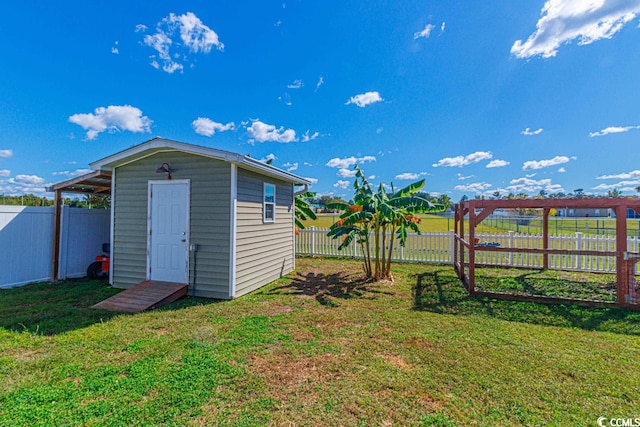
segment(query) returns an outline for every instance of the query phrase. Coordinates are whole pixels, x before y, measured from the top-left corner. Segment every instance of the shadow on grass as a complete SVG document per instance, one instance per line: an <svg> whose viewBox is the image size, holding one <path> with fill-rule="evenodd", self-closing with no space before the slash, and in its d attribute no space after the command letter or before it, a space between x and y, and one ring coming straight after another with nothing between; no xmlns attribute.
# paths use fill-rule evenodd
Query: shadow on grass
<svg viewBox="0 0 640 427"><path fill-rule="evenodd" d="M271 289L268 293L275 294L285 294L314 296L319 303L326 306L336 306L334 299L348 299L356 297L363 297L367 294L384 293L384 292L374 288L372 282L362 277L355 277L342 273L325 274L321 273L308 272L304 274L299 273L292 277L291 281Z"/></svg>
<svg viewBox="0 0 640 427"><path fill-rule="evenodd" d="M452 314L456 315L485 316L504 320L552 326L559 326L579 328L585 330L605 331L633 335L640 335L640 312L617 308L591 308L574 305L550 304L510 301L469 295L451 267L444 268L415 276L415 284L413 284L413 305L415 310Z"/></svg>
<svg viewBox="0 0 640 427"><path fill-rule="evenodd" d="M112 288L105 280L90 280L85 278L65 280L54 284L46 283L38 283L10 289L0 289L0 328L13 331L34 333L42 335L54 335L86 327L96 323L105 322L116 316L128 314L123 313L92 309L93 305L122 291ZM171 304L158 309L161 310L173 310L216 301L202 298L183 298Z"/></svg>

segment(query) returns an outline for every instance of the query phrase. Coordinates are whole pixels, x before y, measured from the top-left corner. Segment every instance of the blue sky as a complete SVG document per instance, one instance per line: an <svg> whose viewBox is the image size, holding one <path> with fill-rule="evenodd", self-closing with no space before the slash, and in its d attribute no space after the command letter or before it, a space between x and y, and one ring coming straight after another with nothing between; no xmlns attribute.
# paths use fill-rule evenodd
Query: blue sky
<svg viewBox="0 0 640 427"><path fill-rule="evenodd" d="M323 1L145 2L11 2L5 5L0 36L0 194L44 193L45 186L86 172L89 163L157 136L247 154L259 159L274 158L274 165L313 180L316 193L350 197L353 165L358 163L372 181L401 186L424 177L427 191L459 199L464 194L564 192L582 188L586 193L601 194L615 188L633 196L640 180L640 0L459 1L352 2Z"/></svg>

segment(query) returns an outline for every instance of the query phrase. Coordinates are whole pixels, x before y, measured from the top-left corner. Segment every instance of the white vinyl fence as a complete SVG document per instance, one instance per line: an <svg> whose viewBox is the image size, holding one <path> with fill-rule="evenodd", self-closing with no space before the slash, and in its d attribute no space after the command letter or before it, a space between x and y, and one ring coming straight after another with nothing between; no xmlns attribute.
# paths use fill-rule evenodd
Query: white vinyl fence
<svg viewBox="0 0 640 427"><path fill-rule="evenodd" d="M0 205L0 288L6 288L33 282L50 280L52 255L53 225L53 207L32 207ZM86 276L86 269L96 256L101 254L101 244L109 241L110 210L71 208L63 205L61 215L61 238L58 279Z"/></svg>
<svg viewBox="0 0 640 427"><path fill-rule="evenodd" d="M393 260L405 262L440 263L453 263L453 249L454 235L452 231L415 234L409 234L405 247L400 247L396 240ZM312 228L300 230L296 240L296 253L308 255L362 257L360 246L354 241L348 247L337 251L342 239L334 239L326 235L329 230ZM549 255L549 265L550 269L616 273L615 257L601 256L569 255ZM601 236L576 233L572 235L549 236L549 249L587 250L600 251L615 251L615 236ZM476 263L497 266L542 267L543 259L541 254L476 251ZM542 236L509 231L502 233L475 233L481 243L498 245L503 248L542 248ZM628 237L627 244L628 251L640 252L640 239L636 237Z"/></svg>

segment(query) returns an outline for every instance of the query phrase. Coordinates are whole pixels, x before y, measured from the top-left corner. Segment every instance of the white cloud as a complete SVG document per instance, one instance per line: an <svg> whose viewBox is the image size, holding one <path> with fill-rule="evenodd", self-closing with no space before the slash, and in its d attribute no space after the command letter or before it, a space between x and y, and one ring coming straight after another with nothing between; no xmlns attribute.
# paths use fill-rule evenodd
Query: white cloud
<svg viewBox="0 0 640 427"><path fill-rule="evenodd" d="M324 78L321 76L320 76L318 81L316 85L315 91L317 91L320 87L321 86L324 84Z"/></svg>
<svg viewBox="0 0 640 427"><path fill-rule="evenodd" d="M15 177L15 182L18 183L30 185L39 185L44 183L45 179L41 177L34 175L28 175L20 174Z"/></svg>
<svg viewBox="0 0 640 427"><path fill-rule="evenodd" d="M352 156L347 158L339 159L341 158L334 158L329 160L326 164L326 166L335 168L346 169L353 165L358 164L362 164L368 162L372 162L376 161L376 157L374 156L367 155L362 157L356 157Z"/></svg>
<svg viewBox="0 0 640 427"><path fill-rule="evenodd" d="M299 166L300 165L296 162L292 163L288 162L283 165L283 166L287 171L291 172L297 170Z"/></svg>
<svg viewBox="0 0 640 427"><path fill-rule="evenodd" d="M55 176L64 176L69 177L69 178L83 175L88 173L91 172L91 169L79 169L75 171L61 171L53 172L52 175Z"/></svg>
<svg viewBox="0 0 640 427"><path fill-rule="evenodd" d="M474 177L474 175L471 175L465 176L459 173L457 174L458 180L464 180L469 179Z"/></svg>
<svg viewBox="0 0 640 427"><path fill-rule="evenodd" d="M111 49L111 52L114 54L119 54L119 51L117 47L118 45L118 41L115 41L115 47L114 45Z"/></svg>
<svg viewBox="0 0 640 427"><path fill-rule="evenodd" d="M524 43L520 40L515 41L511 49L512 54L520 58L528 58L539 55L545 58L554 57L561 45L578 38L578 45L586 45L601 39L610 39L626 24L634 19L640 12L640 0L547 0L541 11L541 16L536 25L536 30Z"/></svg>
<svg viewBox="0 0 640 427"><path fill-rule="evenodd" d="M460 156L445 158L441 159L436 163L431 166L436 167L460 167L479 162L483 160L487 160L492 158L492 153L479 151L480 152L475 152L465 156L460 155Z"/></svg>
<svg viewBox="0 0 640 427"><path fill-rule="evenodd" d="M543 132L543 128L540 128L532 132L528 126L526 129L521 132L521 134L528 136L538 135Z"/></svg>
<svg viewBox="0 0 640 427"><path fill-rule="evenodd" d="M318 179L316 178L309 177L305 177L305 179L309 181L313 184L317 184L318 183Z"/></svg>
<svg viewBox="0 0 640 427"><path fill-rule="evenodd" d="M346 169L343 168L338 170L337 175L343 178L347 178L354 177L356 174L356 170Z"/></svg>
<svg viewBox="0 0 640 427"><path fill-rule="evenodd" d="M130 131L135 133L142 132L150 132L150 128L152 121L147 116L143 116L141 110L135 107L127 105L117 106L99 107L95 109L95 113L79 114L75 114L69 117L69 121L80 126L87 131L86 136L87 140L93 140L97 138L98 134L104 131L112 132L119 131Z"/></svg>
<svg viewBox="0 0 640 427"><path fill-rule="evenodd" d="M303 142L307 142L315 139L319 136L319 132L315 132L312 134L311 135L309 130L307 130L302 136L301 141Z"/></svg>
<svg viewBox="0 0 640 427"><path fill-rule="evenodd" d="M596 179L602 180L603 179L640 179L640 170L635 170L630 172L612 175L602 175L597 177Z"/></svg>
<svg viewBox="0 0 640 427"><path fill-rule="evenodd" d="M0 169L0 177L6 177L10 176L11 172L11 171L6 169L2 169L1 171Z"/></svg>
<svg viewBox="0 0 640 427"><path fill-rule="evenodd" d="M525 177L521 178L510 180L510 185L505 188L510 192L517 193L525 192L523 193L531 193L538 192L543 189L548 192L552 193L565 191L561 185L552 183L550 179L535 180Z"/></svg>
<svg viewBox="0 0 640 427"><path fill-rule="evenodd" d="M372 91L356 95L351 97L344 105L354 104L362 108L368 105L378 102L383 101L378 91Z"/></svg>
<svg viewBox="0 0 640 427"><path fill-rule="evenodd" d="M561 173L565 173L566 171L567 170L563 167L562 167L558 169L558 172Z"/></svg>
<svg viewBox="0 0 640 427"><path fill-rule="evenodd" d="M632 126L620 127L615 126L611 127L608 127L598 132L590 132L589 135L591 137L597 137L604 136L610 134L627 132L627 131L635 129L640 129L640 126Z"/></svg>
<svg viewBox="0 0 640 427"><path fill-rule="evenodd" d="M297 79L291 84L287 85L287 88L292 89L298 89L302 87L303 86L303 82L301 80Z"/></svg>
<svg viewBox="0 0 640 427"><path fill-rule="evenodd" d="M497 159L495 159L491 161L486 165L486 168L493 168L504 167L510 164L510 162L503 160Z"/></svg>
<svg viewBox="0 0 640 427"><path fill-rule="evenodd" d="M224 50L224 45L219 39L217 33L206 25L192 12L188 12L180 16L171 13L156 25L156 33L152 35L145 35L143 40L144 44L154 49L163 63L162 68L165 72L170 73L184 69L184 64L176 60L188 61L187 53L209 53L213 47L221 51ZM151 65L155 68L160 68L160 64L155 59L155 55L151 55ZM140 25L136 27L136 32L147 30ZM179 39L175 36L179 34Z"/></svg>
<svg viewBox="0 0 640 427"><path fill-rule="evenodd" d="M636 180L629 180L621 181L617 183L613 184L600 184L592 188L595 190L607 191L609 190L618 189L621 191L635 191L635 188L640 185L640 179Z"/></svg>
<svg viewBox="0 0 640 427"><path fill-rule="evenodd" d="M303 165L311 167L314 165L312 163L308 162L304 161L306 162L303 162Z"/></svg>
<svg viewBox="0 0 640 427"><path fill-rule="evenodd" d="M146 25L142 24L137 24L135 28L135 32L147 32L145 31L149 28Z"/></svg>
<svg viewBox="0 0 640 427"><path fill-rule="evenodd" d="M423 30L414 33L414 40L418 39L419 38L429 38L432 30L436 27L435 26L431 24L427 24Z"/></svg>
<svg viewBox="0 0 640 427"><path fill-rule="evenodd" d="M260 161L264 163L275 160L277 157L272 153L269 154L263 158L258 161Z"/></svg>
<svg viewBox="0 0 640 427"><path fill-rule="evenodd" d="M342 189L347 189L350 185L350 181L344 180L339 180L334 184L333 185L334 187Z"/></svg>
<svg viewBox="0 0 640 427"><path fill-rule="evenodd" d="M295 131L292 129L284 129L284 127L276 128L276 126L267 124L257 120L253 120L251 126L246 128L251 138L250 141L264 142L273 141L271 142L288 143L298 141Z"/></svg>
<svg viewBox="0 0 640 427"><path fill-rule="evenodd" d="M0 179L0 193L11 195L19 195L31 193L39 195L45 195L45 186L46 186L44 178L34 175L25 175L21 174L16 176L15 178L4 179ZM0 171L0 177L7 176L3 173L6 171Z"/></svg>
<svg viewBox="0 0 640 427"><path fill-rule="evenodd" d="M13 150L9 149L3 149L1 150L0 151L0 158L8 158L13 156Z"/></svg>
<svg viewBox="0 0 640 427"><path fill-rule="evenodd" d="M441 25L441 27L440 32L443 33L445 29L446 25L446 22L443 21Z"/></svg>
<svg viewBox="0 0 640 427"><path fill-rule="evenodd" d="M414 180L418 179L423 176L425 176L428 174L425 172L421 172L419 173L404 173L396 175L394 179L399 180Z"/></svg>
<svg viewBox="0 0 640 427"><path fill-rule="evenodd" d="M483 192L491 187L492 185L488 183L484 182L479 182L481 183L472 183L464 185L458 185L454 187L455 190L462 191L468 191L478 193L478 194Z"/></svg>
<svg viewBox="0 0 640 427"><path fill-rule="evenodd" d="M216 131L221 132L235 129L235 123L231 122L224 124L216 122L208 118L200 117L192 122L192 126L195 132L198 134L206 136L210 136L214 135Z"/></svg>
<svg viewBox="0 0 640 427"><path fill-rule="evenodd" d="M535 170L557 165L567 163L571 160L566 156L555 156L554 158L546 160L534 161L536 160L526 161L523 164L522 170Z"/></svg>

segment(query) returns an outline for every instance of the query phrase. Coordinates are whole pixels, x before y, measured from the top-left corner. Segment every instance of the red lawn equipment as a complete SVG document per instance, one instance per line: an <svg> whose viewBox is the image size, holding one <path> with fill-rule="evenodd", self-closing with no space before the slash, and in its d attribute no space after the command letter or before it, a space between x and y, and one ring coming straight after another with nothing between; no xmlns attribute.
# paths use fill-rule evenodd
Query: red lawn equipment
<svg viewBox="0 0 640 427"><path fill-rule="evenodd" d="M87 277L91 279L101 278L108 277L110 268L110 243L103 243L102 248L103 254L95 257L95 261L88 266L87 271Z"/></svg>

